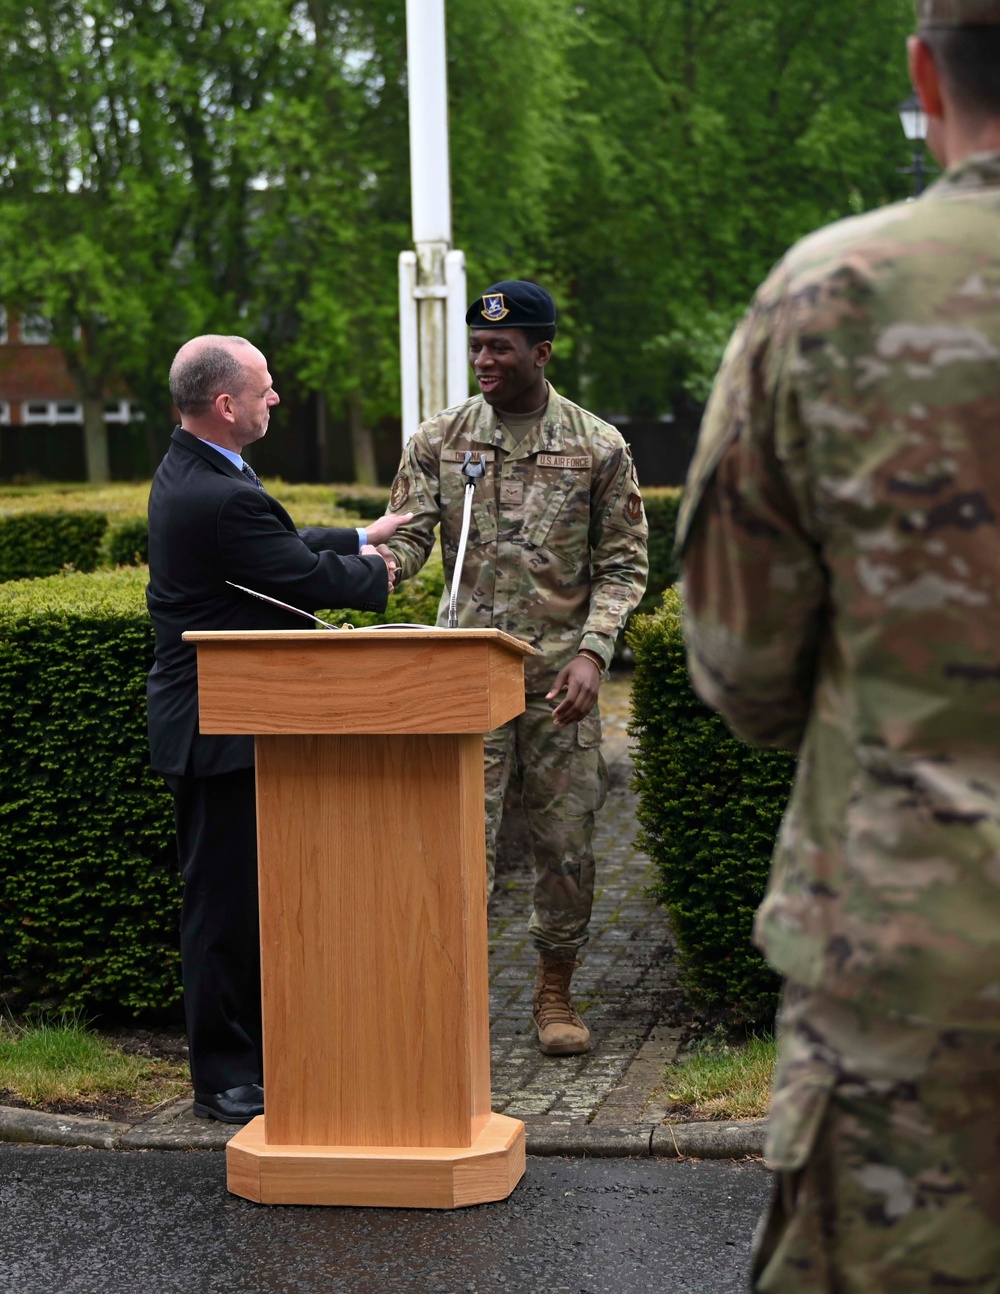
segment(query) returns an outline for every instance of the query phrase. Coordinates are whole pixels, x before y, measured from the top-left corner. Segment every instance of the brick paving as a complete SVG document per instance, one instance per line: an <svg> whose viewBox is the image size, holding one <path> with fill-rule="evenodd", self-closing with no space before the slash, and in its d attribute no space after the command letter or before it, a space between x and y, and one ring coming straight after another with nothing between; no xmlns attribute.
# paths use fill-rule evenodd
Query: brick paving
<svg viewBox="0 0 1000 1294"><path fill-rule="evenodd" d="M490 907L491 1044L493 1108L532 1122L624 1124L639 1119L662 1066L648 1063L652 1053L670 1058L662 1040L672 1032L662 1024L676 999L674 947L665 912L645 896L653 875L651 860L636 848L635 796L629 786L631 768L627 730L630 679L616 674L602 688L603 748L612 778L608 800L598 819L595 841L597 885L590 937L573 982L574 998L592 1033L593 1049L583 1057L547 1058L538 1051L530 1017L536 955L526 931L532 884L532 868L524 833L506 823L500 853L496 888Z"/></svg>

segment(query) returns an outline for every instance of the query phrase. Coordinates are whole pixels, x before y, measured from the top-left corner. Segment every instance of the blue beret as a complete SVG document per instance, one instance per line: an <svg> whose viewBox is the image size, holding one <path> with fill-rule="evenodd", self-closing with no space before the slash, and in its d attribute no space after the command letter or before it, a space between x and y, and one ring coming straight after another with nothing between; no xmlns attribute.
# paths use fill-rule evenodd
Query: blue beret
<svg viewBox="0 0 1000 1294"><path fill-rule="evenodd" d="M491 285L469 308L466 315L466 324L473 328L501 327L506 328L534 328L552 326L556 323L556 309L553 299L544 289L529 281L511 280Z"/></svg>

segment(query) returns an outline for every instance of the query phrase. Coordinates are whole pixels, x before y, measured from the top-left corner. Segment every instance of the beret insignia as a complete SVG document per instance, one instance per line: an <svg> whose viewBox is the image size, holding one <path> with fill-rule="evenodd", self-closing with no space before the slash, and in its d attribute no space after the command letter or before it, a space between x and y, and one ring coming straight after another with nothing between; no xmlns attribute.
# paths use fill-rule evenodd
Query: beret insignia
<svg viewBox="0 0 1000 1294"><path fill-rule="evenodd" d="M487 294L482 297L483 307L481 313L489 322L498 322L507 316L510 312L505 306L503 294Z"/></svg>

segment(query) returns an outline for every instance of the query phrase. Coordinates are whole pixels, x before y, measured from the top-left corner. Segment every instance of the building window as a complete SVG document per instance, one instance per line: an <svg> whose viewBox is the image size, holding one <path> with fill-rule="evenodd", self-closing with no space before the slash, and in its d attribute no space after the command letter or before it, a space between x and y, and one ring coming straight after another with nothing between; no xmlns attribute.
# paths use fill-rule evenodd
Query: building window
<svg viewBox="0 0 1000 1294"><path fill-rule="evenodd" d="M9 341L8 326L8 321L6 309L0 305L0 344L5 344Z"/></svg>
<svg viewBox="0 0 1000 1294"><path fill-rule="evenodd" d="M23 344L33 345L48 344L51 340L52 330L50 322L36 310L26 310L20 317L20 339Z"/></svg>
<svg viewBox="0 0 1000 1294"><path fill-rule="evenodd" d="M127 399L118 401L112 401L105 404L104 419L107 424L125 424L130 422L132 416L130 403Z"/></svg>
<svg viewBox="0 0 1000 1294"><path fill-rule="evenodd" d="M34 400L21 403L21 420L23 424L81 424L83 420L83 403L72 401L58 401ZM104 421L109 424L127 424L142 417L141 413L132 409L131 402L127 400L106 402L104 408ZM9 422L9 411L6 420Z"/></svg>
<svg viewBox="0 0 1000 1294"><path fill-rule="evenodd" d="M10 425L10 406L8 401L4 400L0 400L0 425Z"/></svg>
<svg viewBox="0 0 1000 1294"><path fill-rule="evenodd" d="M26 425L37 424L78 424L82 422L82 403L69 401L27 401L22 404L22 423Z"/></svg>
<svg viewBox="0 0 1000 1294"><path fill-rule="evenodd" d="M28 425L40 423L48 423L50 419L50 404L46 401L28 401L23 403L21 420L23 424Z"/></svg>

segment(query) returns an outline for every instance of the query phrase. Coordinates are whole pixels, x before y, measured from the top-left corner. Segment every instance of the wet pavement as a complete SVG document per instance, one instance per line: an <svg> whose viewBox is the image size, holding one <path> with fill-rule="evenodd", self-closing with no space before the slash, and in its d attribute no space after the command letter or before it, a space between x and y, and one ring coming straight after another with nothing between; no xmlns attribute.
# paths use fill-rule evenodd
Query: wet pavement
<svg viewBox="0 0 1000 1294"><path fill-rule="evenodd" d="M529 1159L526 1176L507 1201L454 1212L259 1206L226 1194L224 1157L209 1153L134 1153L0 1146L0 1289L5 1294L349 1294L501 1294L600 1294L626 1288L649 1294L734 1294L745 1289L750 1239L767 1193L767 1174L756 1164L637 1160Z"/></svg>

